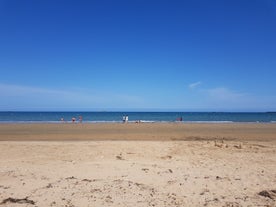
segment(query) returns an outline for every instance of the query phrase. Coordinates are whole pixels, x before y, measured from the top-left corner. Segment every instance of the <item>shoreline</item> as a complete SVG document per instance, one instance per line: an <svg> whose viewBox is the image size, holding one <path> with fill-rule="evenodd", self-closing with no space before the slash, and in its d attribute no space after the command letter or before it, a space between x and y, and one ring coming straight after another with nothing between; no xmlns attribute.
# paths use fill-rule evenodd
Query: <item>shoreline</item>
<svg viewBox="0 0 276 207"><path fill-rule="evenodd" d="M268 121L264 122L260 121L163 121L143 120L139 120L137 121L128 121L128 124L135 124L160 123L167 123L186 124L234 124L276 124L276 121ZM73 123L71 122L73 121L62 121L64 122L58 121L0 121L0 125L3 124L121 124L126 124L122 121L83 121L81 122L77 121Z"/></svg>

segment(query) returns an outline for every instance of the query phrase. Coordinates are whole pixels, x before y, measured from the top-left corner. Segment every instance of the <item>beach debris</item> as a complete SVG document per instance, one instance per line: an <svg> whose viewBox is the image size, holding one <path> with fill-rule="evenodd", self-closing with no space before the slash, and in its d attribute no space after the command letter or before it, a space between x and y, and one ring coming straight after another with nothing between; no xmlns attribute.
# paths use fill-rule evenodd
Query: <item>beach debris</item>
<svg viewBox="0 0 276 207"><path fill-rule="evenodd" d="M123 160L122 156L117 156L115 157L119 160Z"/></svg>
<svg viewBox="0 0 276 207"><path fill-rule="evenodd" d="M220 140L222 141L218 140L220 141L216 140L214 140L214 145L215 147L224 148L229 148L230 146L229 144L224 141L224 139ZM233 147L237 149L242 149L242 144L241 143L239 144L233 145L230 147Z"/></svg>
<svg viewBox="0 0 276 207"><path fill-rule="evenodd" d="M116 156L116 159L120 160L124 160L122 156L122 153L120 153L120 154Z"/></svg>
<svg viewBox="0 0 276 207"><path fill-rule="evenodd" d="M170 180L166 182L168 183L167 184L171 185L177 183L177 181L175 180Z"/></svg>
<svg viewBox="0 0 276 207"><path fill-rule="evenodd" d="M141 170L146 172L146 173L150 170L147 168L142 168Z"/></svg>
<svg viewBox="0 0 276 207"><path fill-rule="evenodd" d="M242 145L240 144L238 145L234 145L234 147L238 149L242 149Z"/></svg>
<svg viewBox="0 0 276 207"><path fill-rule="evenodd" d="M84 179L81 181L88 182L92 182L92 180L88 179L84 178L86 179Z"/></svg>
<svg viewBox="0 0 276 207"><path fill-rule="evenodd" d="M215 141L215 146L218 147L222 148L223 147L223 143L218 143L216 139Z"/></svg>
<svg viewBox="0 0 276 207"><path fill-rule="evenodd" d="M112 198L109 194L108 196L106 196L105 202L109 203L113 203Z"/></svg>
<svg viewBox="0 0 276 207"><path fill-rule="evenodd" d="M258 195L272 199L272 200L276 199L276 190L270 190L266 191L268 190L264 190L260 192L259 191Z"/></svg>
<svg viewBox="0 0 276 207"><path fill-rule="evenodd" d="M171 173L172 173L174 172L170 169L167 170Z"/></svg>
<svg viewBox="0 0 276 207"><path fill-rule="evenodd" d="M225 205L225 207L241 207L241 205L237 202L226 202Z"/></svg>
<svg viewBox="0 0 276 207"><path fill-rule="evenodd" d="M161 159L172 159L172 156L170 155L166 155L168 156L162 156Z"/></svg>
<svg viewBox="0 0 276 207"><path fill-rule="evenodd" d="M78 179L73 176L72 176L70 177L64 178L67 180L74 179Z"/></svg>
<svg viewBox="0 0 276 207"><path fill-rule="evenodd" d="M49 205L51 206L56 205L56 202L54 201Z"/></svg>
<svg viewBox="0 0 276 207"><path fill-rule="evenodd" d="M203 189L203 190L200 194L200 195L204 195L206 193L211 192L207 189Z"/></svg>
<svg viewBox="0 0 276 207"><path fill-rule="evenodd" d="M0 205L8 203L13 203L26 204L24 203L35 205L35 202L32 200L28 199L28 197L20 199L16 198L9 197L9 198L3 200L0 204Z"/></svg>

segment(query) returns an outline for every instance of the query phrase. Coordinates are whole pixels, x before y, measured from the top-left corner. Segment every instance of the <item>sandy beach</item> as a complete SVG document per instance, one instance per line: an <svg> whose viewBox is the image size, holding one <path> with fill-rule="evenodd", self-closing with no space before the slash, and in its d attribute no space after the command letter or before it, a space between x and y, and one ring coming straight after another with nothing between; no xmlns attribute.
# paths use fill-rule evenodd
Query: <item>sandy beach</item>
<svg viewBox="0 0 276 207"><path fill-rule="evenodd" d="M167 123L113 124L71 124L0 124L0 206L87 206L159 206L163 207L172 206L276 206L276 124L250 124L246 123L208 124Z"/></svg>

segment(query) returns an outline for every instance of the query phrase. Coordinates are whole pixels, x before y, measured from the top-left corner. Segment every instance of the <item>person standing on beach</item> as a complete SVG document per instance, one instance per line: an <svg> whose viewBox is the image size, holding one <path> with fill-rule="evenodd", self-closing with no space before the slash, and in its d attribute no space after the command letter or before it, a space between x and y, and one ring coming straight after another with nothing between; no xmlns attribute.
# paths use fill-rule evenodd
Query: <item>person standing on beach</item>
<svg viewBox="0 0 276 207"><path fill-rule="evenodd" d="M126 115L125 118L125 123L129 122L128 121L128 115Z"/></svg>
<svg viewBox="0 0 276 207"><path fill-rule="evenodd" d="M72 117L72 123L75 123L76 119L75 117Z"/></svg>
<svg viewBox="0 0 276 207"><path fill-rule="evenodd" d="M177 121L181 121L179 122L183 121L182 116L180 117L179 117L175 120Z"/></svg>

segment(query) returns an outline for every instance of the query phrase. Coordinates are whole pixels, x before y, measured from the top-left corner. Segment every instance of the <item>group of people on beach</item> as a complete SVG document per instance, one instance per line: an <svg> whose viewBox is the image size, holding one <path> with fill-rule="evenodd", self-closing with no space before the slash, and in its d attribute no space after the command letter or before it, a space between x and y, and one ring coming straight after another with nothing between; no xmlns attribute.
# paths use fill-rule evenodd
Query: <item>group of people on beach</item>
<svg viewBox="0 0 276 207"><path fill-rule="evenodd" d="M124 116L123 117L123 123L127 123L128 121L128 115Z"/></svg>
<svg viewBox="0 0 276 207"><path fill-rule="evenodd" d="M76 123L77 119L74 117L72 117L71 120L72 123ZM78 119L79 123L82 123L83 118L81 117L83 116L79 116ZM66 122L63 117L59 120L63 123L65 123Z"/></svg>
<svg viewBox="0 0 276 207"><path fill-rule="evenodd" d="M124 124L125 123L128 123L129 119L128 115L124 115L122 120ZM82 123L83 119L82 116L79 116L78 118L78 123ZM72 123L76 123L77 121L77 119L74 117L72 117L71 120ZM183 121L182 117L179 117L175 120L178 121ZM62 123L65 123L66 122L63 117L60 119ZM135 123L141 123L141 120L137 120L139 121L135 121Z"/></svg>

